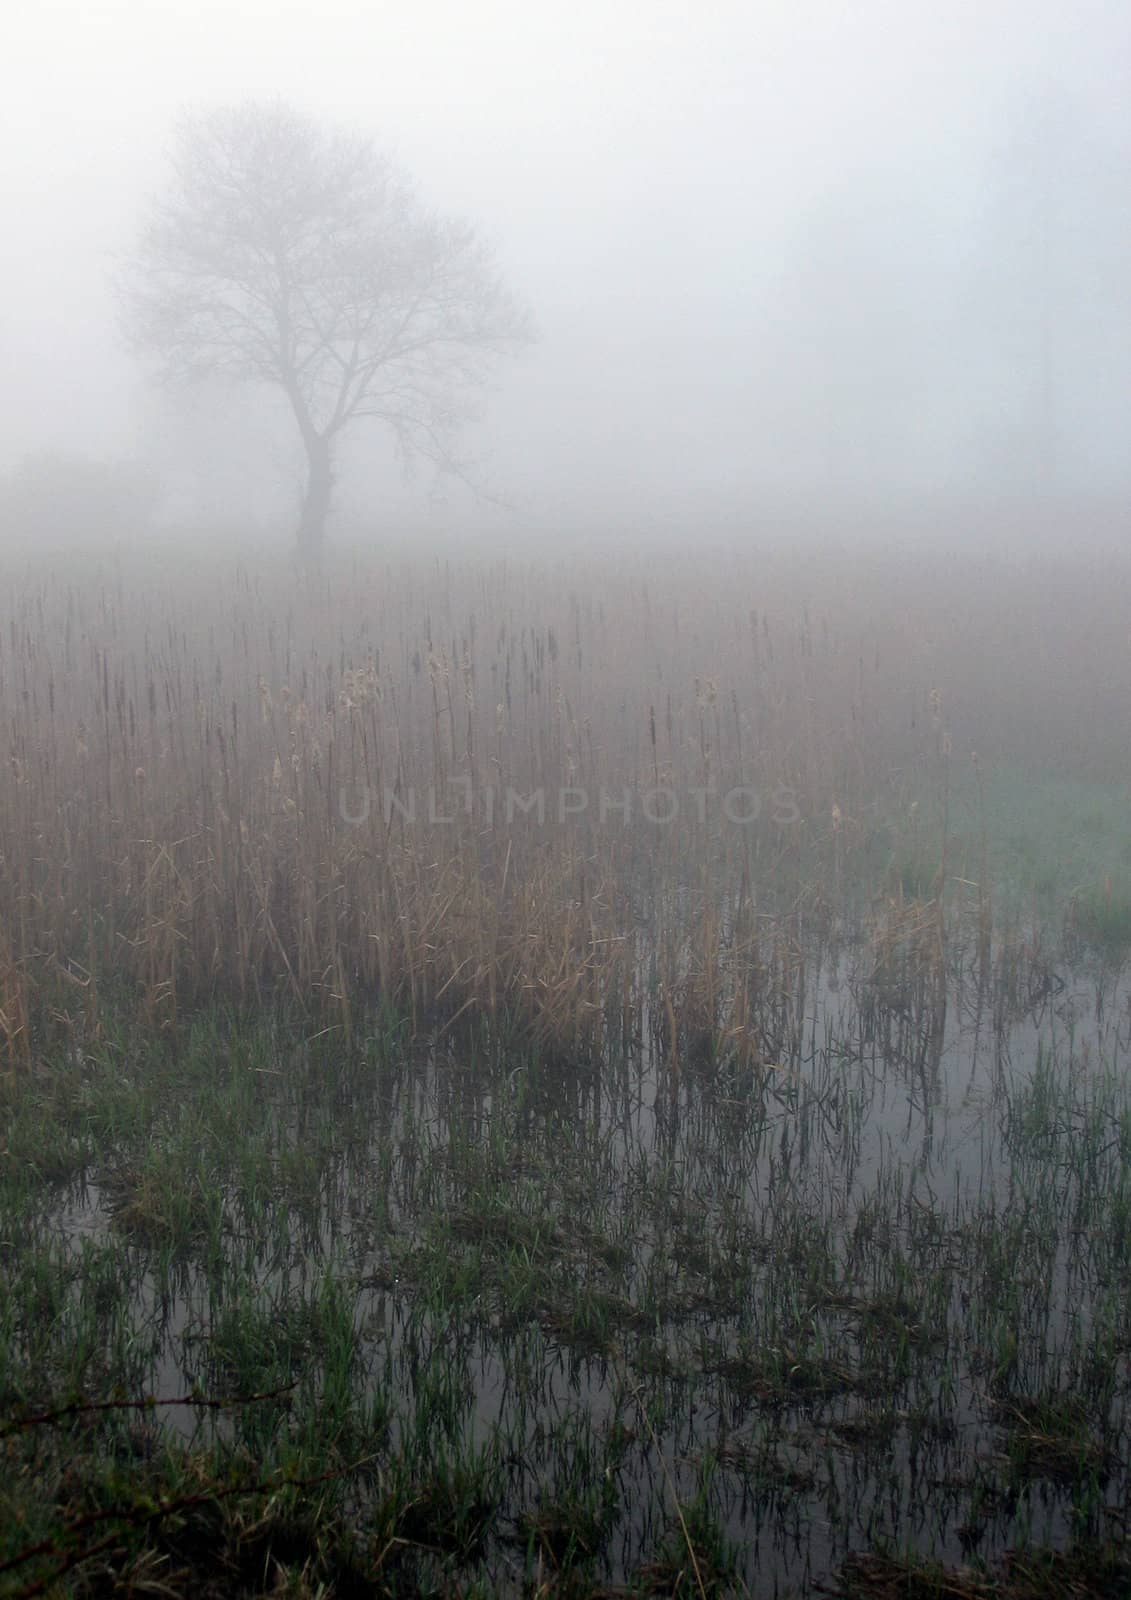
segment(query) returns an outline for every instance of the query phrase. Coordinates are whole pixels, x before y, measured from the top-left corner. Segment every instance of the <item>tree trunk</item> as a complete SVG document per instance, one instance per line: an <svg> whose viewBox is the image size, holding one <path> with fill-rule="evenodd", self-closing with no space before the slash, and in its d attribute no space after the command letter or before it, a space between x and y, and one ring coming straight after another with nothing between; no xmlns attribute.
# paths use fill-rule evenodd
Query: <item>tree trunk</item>
<svg viewBox="0 0 1131 1600"><path fill-rule="evenodd" d="M320 560L333 488L333 475L329 442L318 434L312 434L305 439L308 467L307 482L303 497L298 532L299 556L305 565L316 566Z"/></svg>

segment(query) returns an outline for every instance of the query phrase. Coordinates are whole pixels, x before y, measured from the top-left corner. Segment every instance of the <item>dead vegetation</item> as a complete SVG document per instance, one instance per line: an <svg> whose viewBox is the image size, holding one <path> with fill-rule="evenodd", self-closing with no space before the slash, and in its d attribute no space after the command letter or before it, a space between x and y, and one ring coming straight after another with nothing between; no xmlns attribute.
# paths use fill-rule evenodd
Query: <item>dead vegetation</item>
<svg viewBox="0 0 1131 1600"><path fill-rule="evenodd" d="M60 1016L90 1034L115 987L157 1028L202 1000L287 1004L350 1036L359 1013L382 1004L421 1027L484 1021L574 1060L651 1039L679 1069L725 1056L752 1068L791 1053L816 976L813 939L834 946L849 927L871 939L869 1007L873 1029L913 1056L931 1052L944 1020L948 929L971 873L946 814L952 776L1027 694L1023 638L986 697L960 641L941 655L922 629L929 605L913 610L861 574L725 556L691 583L677 560L662 578L607 563L580 578L487 566L341 569L310 592L280 574L112 566L6 583L0 642L0 1050L11 1065L27 1064L33 1027ZM983 885L969 927L985 962L990 898ZM1075 701L1094 700L1096 671L1085 648ZM1113 728L1131 700L1108 675ZM1057 715L1071 722L1074 698L1062 688ZM1050 636L1063 630L1051 602L1043 621Z"/></svg>

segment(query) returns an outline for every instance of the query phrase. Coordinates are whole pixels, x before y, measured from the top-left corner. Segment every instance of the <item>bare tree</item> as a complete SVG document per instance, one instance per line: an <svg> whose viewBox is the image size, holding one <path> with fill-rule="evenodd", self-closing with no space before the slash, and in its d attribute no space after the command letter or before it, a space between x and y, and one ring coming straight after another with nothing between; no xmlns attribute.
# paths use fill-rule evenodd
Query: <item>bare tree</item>
<svg viewBox="0 0 1131 1600"><path fill-rule="evenodd" d="M530 317L498 277L490 251L469 224L428 213L402 174L367 141L334 132L285 107L252 105L183 120L174 143L170 190L152 207L120 284L124 324L132 344L156 357L161 375L173 381L208 375L272 385L284 392L301 437L307 468L298 534L302 557L314 561L320 552L333 493L335 446L344 429L366 417L388 425L406 462L420 456L444 469L460 469L453 450L460 427L475 414L476 392L498 359L531 339Z"/></svg>

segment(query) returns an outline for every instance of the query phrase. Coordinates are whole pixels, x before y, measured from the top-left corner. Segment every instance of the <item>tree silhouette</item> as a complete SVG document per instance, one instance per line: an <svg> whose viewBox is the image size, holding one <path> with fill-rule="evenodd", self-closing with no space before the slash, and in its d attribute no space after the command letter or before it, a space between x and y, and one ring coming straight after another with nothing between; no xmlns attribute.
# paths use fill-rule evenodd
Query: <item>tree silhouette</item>
<svg viewBox="0 0 1131 1600"><path fill-rule="evenodd" d="M124 328L134 346L156 358L158 373L171 382L209 376L274 386L285 395L305 451L306 479L298 530L300 553L309 563L320 554L333 493L335 448L343 431L367 418L388 426L406 463L419 456L446 470L461 470L454 449L459 430L476 412L478 391L500 358L521 348L532 336L529 315L501 281L489 249L468 223L428 212L405 177L366 140L337 133L283 106L250 105L183 120L176 133L169 190L152 205L120 283Z"/></svg>

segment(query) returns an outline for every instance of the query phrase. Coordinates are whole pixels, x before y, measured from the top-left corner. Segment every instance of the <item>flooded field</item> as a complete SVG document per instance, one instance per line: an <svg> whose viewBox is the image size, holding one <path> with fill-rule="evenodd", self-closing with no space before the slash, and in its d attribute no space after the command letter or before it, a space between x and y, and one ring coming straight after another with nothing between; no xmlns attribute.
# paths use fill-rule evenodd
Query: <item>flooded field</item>
<svg viewBox="0 0 1131 1600"><path fill-rule="evenodd" d="M956 1568L1038 1546L1064 1550L1121 1532L1129 1503L1131 1003L1116 975L1031 965L1008 1004L1000 959L990 988L960 963L927 1009L889 988L872 960L845 949L800 961L779 1059L665 1053L644 1043L619 1059L577 1063L494 1049L467 1032L411 1042L390 1022L352 1048L217 1016L160 1045L130 1033L59 1064L9 1108L1 1216L7 1290L0 1316L6 1408L19 1414L36 1395L101 1397L106 1405L7 1433L4 1447L21 1471L66 1475L83 1453L168 1474L170 1453L222 1463L223 1481L260 1489L240 1560L280 1561L302 1532L275 1533L306 1501L286 1479L326 1475L318 1499L340 1542L327 1570L345 1594L352 1562L397 1593L546 1591L806 1594L827 1584L878 1583L876 1560L940 1561ZM53 1553L47 1570L91 1549L104 1529L96 1517ZM176 1561L183 1507L163 1517L166 1561ZM32 1561L12 1569L15 1591L44 1568Z"/></svg>
<svg viewBox="0 0 1131 1600"><path fill-rule="evenodd" d="M0 592L0 1236L0 1589L13 1595L254 1597L926 1594L1016 1600L1123 1595L1129 1485L1131 868L1124 733L1131 703L1123 592L1082 572L939 574L928 591L884 567L755 560L735 550L716 571L595 566L586 578L497 564L342 568L300 595L280 572L159 571L139 557L72 580L48 570ZM1041 699L1051 656L1073 666ZM956 619L941 651L937 612Z"/></svg>
<svg viewBox="0 0 1131 1600"><path fill-rule="evenodd" d="M1131 300L1131 4L801 5L396 2L22 4L0 50L8 208L0 477L0 1600L1131 1600Z"/></svg>

